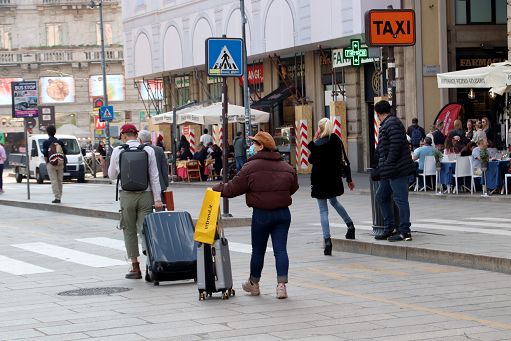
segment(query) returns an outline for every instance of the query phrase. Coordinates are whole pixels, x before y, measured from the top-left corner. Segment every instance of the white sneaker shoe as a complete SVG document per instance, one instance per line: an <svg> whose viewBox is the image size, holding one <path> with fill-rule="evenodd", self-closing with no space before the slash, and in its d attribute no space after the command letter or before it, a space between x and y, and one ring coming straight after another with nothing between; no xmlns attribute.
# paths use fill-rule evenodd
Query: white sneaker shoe
<svg viewBox="0 0 511 341"><path fill-rule="evenodd" d="M278 283L276 290L276 297L279 299L284 299L288 297L285 283Z"/></svg>
<svg viewBox="0 0 511 341"><path fill-rule="evenodd" d="M260 295L260 292L259 283L253 283L249 280L248 280L242 284L242 289L246 292L250 293L252 296L256 296Z"/></svg>

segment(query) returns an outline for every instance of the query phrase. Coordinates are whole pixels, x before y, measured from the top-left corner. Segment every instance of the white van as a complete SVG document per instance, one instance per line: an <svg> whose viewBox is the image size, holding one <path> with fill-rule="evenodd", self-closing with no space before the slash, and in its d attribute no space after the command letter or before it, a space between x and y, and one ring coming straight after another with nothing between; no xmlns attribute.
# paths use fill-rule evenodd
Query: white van
<svg viewBox="0 0 511 341"><path fill-rule="evenodd" d="M77 179L78 182L85 182L85 169L84 158L79 144L76 137L71 135L56 135L55 137L63 142L67 150L66 156L67 158L67 163L64 172L64 179ZM41 135L33 135L29 136L29 144L30 148L29 153L29 162L30 176L37 179L37 183L43 183L44 180L49 180L46 164L42 150L44 141L48 139L48 135L39 134ZM25 169L19 163L15 168L17 182L21 182L23 175L26 175Z"/></svg>

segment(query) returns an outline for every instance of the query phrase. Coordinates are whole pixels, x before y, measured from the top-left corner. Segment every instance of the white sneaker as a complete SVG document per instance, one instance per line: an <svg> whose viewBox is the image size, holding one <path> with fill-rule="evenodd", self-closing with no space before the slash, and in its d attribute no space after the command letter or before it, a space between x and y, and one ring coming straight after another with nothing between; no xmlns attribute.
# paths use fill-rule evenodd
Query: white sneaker
<svg viewBox="0 0 511 341"><path fill-rule="evenodd" d="M250 293L252 296L256 296L260 295L260 292L259 283L253 283L249 280L248 280L242 284L242 289L246 292Z"/></svg>
<svg viewBox="0 0 511 341"><path fill-rule="evenodd" d="M279 299L284 299L288 297L285 283L278 283L276 290L276 297Z"/></svg>

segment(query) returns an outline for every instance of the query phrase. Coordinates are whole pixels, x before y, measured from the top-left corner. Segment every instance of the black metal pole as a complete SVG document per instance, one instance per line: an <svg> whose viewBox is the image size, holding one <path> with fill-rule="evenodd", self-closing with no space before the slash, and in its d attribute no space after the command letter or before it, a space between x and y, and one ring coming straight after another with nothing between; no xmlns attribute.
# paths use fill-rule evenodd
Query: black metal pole
<svg viewBox="0 0 511 341"><path fill-rule="evenodd" d="M101 51L101 63L103 82L103 89L104 105L108 106L107 82L106 69L105 45L104 38L104 33L103 10L103 2L102 0L99 2L100 24L100 29ZM105 124L106 134L106 158L107 166L109 165L111 152L110 151L111 146L110 139L110 121L106 120Z"/></svg>
<svg viewBox="0 0 511 341"><path fill-rule="evenodd" d="M30 166L29 149L32 146L29 146L28 125L28 118L24 118L24 124L26 143L26 149L25 153L26 159L26 165L27 185L27 199L29 200L31 199L30 194Z"/></svg>
<svg viewBox="0 0 511 341"><path fill-rule="evenodd" d="M228 182L228 93L227 82L226 77L223 77L222 84L222 126L223 134L222 132L223 154L223 182L226 183ZM231 216L229 212L229 203L228 198L224 197L223 200L223 211L222 216Z"/></svg>

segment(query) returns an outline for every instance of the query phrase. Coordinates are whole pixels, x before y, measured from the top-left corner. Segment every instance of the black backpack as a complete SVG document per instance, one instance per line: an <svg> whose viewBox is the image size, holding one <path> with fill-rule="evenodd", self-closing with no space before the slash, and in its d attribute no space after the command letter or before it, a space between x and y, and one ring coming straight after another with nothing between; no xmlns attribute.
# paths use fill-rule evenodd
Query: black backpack
<svg viewBox="0 0 511 341"><path fill-rule="evenodd" d="M417 126L413 128L410 138L411 138L411 142L412 146L419 146L422 138L422 134L421 129Z"/></svg>
<svg viewBox="0 0 511 341"><path fill-rule="evenodd" d="M149 171L148 154L144 149L145 145L140 145L135 148L130 148L129 144L125 144L120 147L123 149L120 153L119 158L119 168L120 170L117 181L117 193L118 191L119 182L121 182L121 188L125 191L145 191L149 184Z"/></svg>

